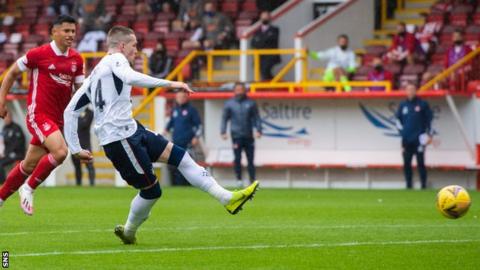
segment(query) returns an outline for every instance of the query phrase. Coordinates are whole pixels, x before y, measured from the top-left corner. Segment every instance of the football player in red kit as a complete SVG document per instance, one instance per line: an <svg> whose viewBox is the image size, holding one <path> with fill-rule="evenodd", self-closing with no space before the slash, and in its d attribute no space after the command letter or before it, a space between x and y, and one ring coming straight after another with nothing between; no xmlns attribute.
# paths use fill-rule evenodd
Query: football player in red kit
<svg viewBox="0 0 480 270"><path fill-rule="evenodd" d="M4 117L7 113L6 106L6 97L12 85L18 76L28 68L31 72L31 76L27 103L28 107L26 123L32 137L24 160L17 164L9 173L4 184L0 189L0 207L4 201L16 191L19 190L21 208L28 215L33 215L33 192L48 176L54 169L64 161L68 153L66 142L62 134L63 126L63 113L72 96L73 91L81 86L84 78L83 67L83 61L79 53L71 48L76 34L76 20L69 16L62 15L55 20L51 31L53 42L32 49L14 63L7 73L0 87L0 117Z"/></svg>

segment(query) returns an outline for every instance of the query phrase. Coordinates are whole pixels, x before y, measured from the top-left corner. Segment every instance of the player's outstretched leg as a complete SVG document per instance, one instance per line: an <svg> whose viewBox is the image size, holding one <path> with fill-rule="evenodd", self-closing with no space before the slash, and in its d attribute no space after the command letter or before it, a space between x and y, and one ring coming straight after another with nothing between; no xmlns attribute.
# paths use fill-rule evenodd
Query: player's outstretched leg
<svg viewBox="0 0 480 270"><path fill-rule="evenodd" d="M28 178L29 174L25 172L25 171L22 167L23 162L20 162L11 170L6 179L6 180L0 189L0 207L3 205L4 201L8 199L13 193L19 189L19 188L25 181Z"/></svg>
<svg viewBox="0 0 480 270"><path fill-rule="evenodd" d="M121 239L124 244L136 244L136 232L142 223L149 217L151 209L156 202L161 196L161 190L158 181L152 186L147 188L140 191L134 198L131 203L130 211L125 225L117 225L114 230L115 235Z"/></svg>
<svg viewBox="0 0 480 270"><path fill-rule="evenodd" d="M224 205L228 212L232 214L236 214L241 210L243 205L250 199L252 199L259 185L258 181L256 181L246 188L239 191L233 192L227 190L220 186L214 178L209 173L206 169L200 166L191 158L189 154L182 149L176 146L173 146L172 151L172 155L177 155L177 152L184 152L183 157L178 165L178 169L183 175L193 186L197 187L211 195Z"/></svg>
<svg viewBox="0 0 480 270"><path fill-rule="evenodd" d="M20 201L20 205L26 215L33 215L33 198L34 190L49 176L52 171L64 161L67 156L68 152L63 136L59 130L57 130L48 136L42 145L48 149L49 153L42 156L40 160L36 164L32 173L28 181L19 189Z"/></svg>

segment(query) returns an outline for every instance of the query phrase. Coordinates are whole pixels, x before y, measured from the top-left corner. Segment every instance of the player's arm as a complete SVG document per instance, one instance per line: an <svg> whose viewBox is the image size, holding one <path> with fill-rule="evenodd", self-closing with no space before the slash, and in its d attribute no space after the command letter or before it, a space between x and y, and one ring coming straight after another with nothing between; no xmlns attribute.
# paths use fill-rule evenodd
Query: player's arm
<svg viewBox="0 0 480 270"><path fill-rule="evenodd" d="M78 134L78 119L83 111L87 108L87 106L90 102L90 98L87 92L87 89L89 85L88 83L84 83L76 92L69 103L64 112L64 133L65 139L70 150L72 154L84 162L91 162L93 158L92 154L87 150L82 149L79 139Z"/></svg>
<svg viewBox="0 0 480 270"><path fill-rule="evenodd" d="M167 88L177 88L187 92L188 93L194 93L187 84L182 82L172 81L160 79L138 72L132 69L126 58L119 56L119 58L113 66L112 69L114 74L126 83L130 85L148 88L164 87Z"/></svg>
<svg viewBox="0 0 480 270"><path fill-rule="evenodd" d="M0 87L0 116L1 118L5 117L6 113L7 113L6 106L6 98L13 84L22 72L19 67L17 63L14 63L10 68L6 74L4 78Z"/></svg>

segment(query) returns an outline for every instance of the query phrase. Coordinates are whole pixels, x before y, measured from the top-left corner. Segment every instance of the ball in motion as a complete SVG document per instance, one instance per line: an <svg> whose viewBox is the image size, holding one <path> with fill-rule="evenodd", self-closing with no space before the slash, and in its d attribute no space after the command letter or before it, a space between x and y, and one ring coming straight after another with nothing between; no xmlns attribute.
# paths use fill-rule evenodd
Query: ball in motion
<svg viewBox="0 0 480 270"><path fill-rule="evenodd" d="M463 187L456 185L451 185L443 188L438 192L436 200L436 204L437 208L442 215L448 218L455 219L459 218L466 214L471 204L471 200L469 195L467 191Z"/></svg>

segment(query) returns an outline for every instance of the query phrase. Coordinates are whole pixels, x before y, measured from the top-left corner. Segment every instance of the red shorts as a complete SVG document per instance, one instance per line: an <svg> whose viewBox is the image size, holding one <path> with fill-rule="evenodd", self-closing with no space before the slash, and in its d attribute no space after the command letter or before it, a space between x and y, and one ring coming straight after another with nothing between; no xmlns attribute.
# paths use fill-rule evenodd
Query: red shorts
<svg viewBox="0 0 480 270"><path fill-rule="evenodd" d="M34 115L27 115L27 127L29 131L32 135L32 140L31 138L30 144L39 146L43 144L44 141L49 135L58 130L62 131L62 127L57 124L57 123L46 116L41 114L36 114Z"/></svg>

